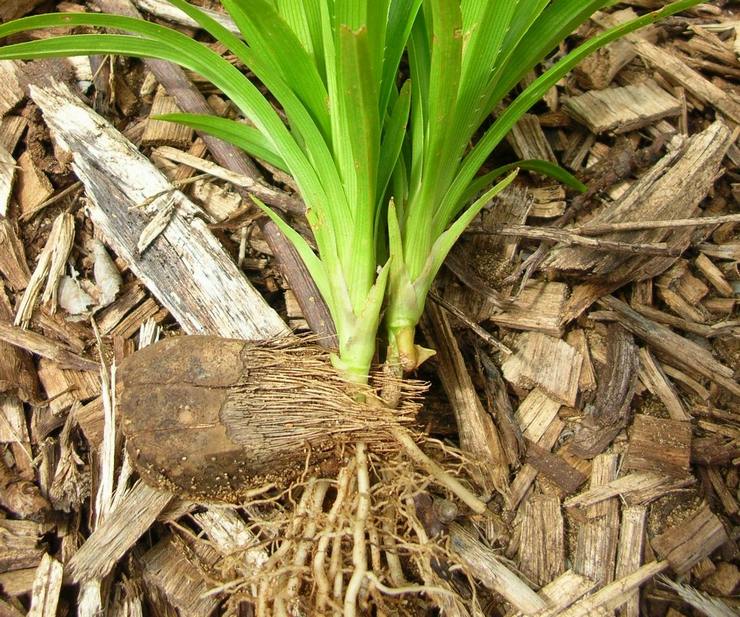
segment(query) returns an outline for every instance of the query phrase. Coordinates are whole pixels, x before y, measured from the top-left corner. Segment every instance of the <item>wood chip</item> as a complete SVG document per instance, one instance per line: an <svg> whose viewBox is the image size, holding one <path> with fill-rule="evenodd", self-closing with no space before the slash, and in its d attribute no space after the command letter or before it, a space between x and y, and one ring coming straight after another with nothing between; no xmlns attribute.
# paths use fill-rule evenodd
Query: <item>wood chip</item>
<svg viewBox="0 0 740 617"><path fill-rule="evenodd" d="M517 338L516 352L503 361L502 370L507 381L523 388L532 388L538 386L550 396L566 405L575 406L582 359L578 351L563 341L537 332L526 332Z"/></svg>
<svg viewBox="0 0 740 617"><path fill-rule="evenodd" d="M683 476L689 472L692 432L691 426L688 422L656 418L640 414L635 416L634 420L629 430L629 443L624 464L624 469L658 472L673 476Z"/></svg>
<svg viewBox="0 0 740 617"><path fill-rule="evenodd" d="M150 197L172 189L170 183L108 123L94 113L61 85L45 88L31 87L33 98L42 109L57 139L73 152L75 170L92 202L90 212L93 220L105 235L108 244L127 261L139 279L145 283L164 307L168 309L187 333L213 333L240 338L271 338L289 333L287 328L277 314L251 286L197 214L199 210L178 192L178 210L172 222L141 259L135 246L145 222L141 213L130 210ZM78 121L73 128L68 124L70 116ZM100 169L101 161L106 163L106 169Z"/></svg>
<svg viewBox="0 0 740 617"><path fill-rule="evenodd" d="M515 418L524 436L533 442L537 442L541 439L552 422L557 416L562 404L549 396L545 392L539 388L534 388L522 402L515 413Z"/></svg>
<svg viewBox="0 0 740 617"><path fill-rule="evenodd" d="M646 524L647 509L643 506L634 506L623 509L620 531L615 577L621 579L637 571L642 563ZM620 617L640 617L640 596L639 591L635 590L620 609Z"/></svg>
<svg viewBox="0 0 740 617"><path fill-rule="evenodd" d="M582 473L559 456L550 452L546 449L542 448L531 442L527 444L527 455L525 461L562 490L565 495L573 494L586 480L587 476Z"/></svg>
<svg viewBox="0 0 740 617"><path fill-rule="evenodd" d="M45 173L38 168L27 150L18 158L17 162L19 167L14 192L22 213L34 211L37 207L51 197L54 192L53 188Z"/></svg>
<svg viewBox="0 0 740 617"><path fill-rule="evenodd" d="M707 504L691 518L670 528L651 540L652 547L659 556L667 560L674 571L679 575L687 573L701 559L707 557L728 539L725 529L718 517L712 512Z"/></svg>
<svg viewBox="0 0 740 617"><path fill-rule="evenodd" d="M536 331L555 337L560 337L563 332L561 316L568 294L568 287L565 283L542 281L530 281L518 295L501 311L495 310L480 316L488 319L497 325L517 330Z"/></svg>
<svg viewBox="0 0 740 617"><path fill-rule="evenodd" d="M220 603L219 595L209 595L210 583L204 575L187 557L182 547L178 546L171 536L167 536L146 553L142 559L144 578L149 584L157 587L172 605L179 609L180 614L195 617L209 617Z"/></svg>
<svg viewBox="0 0 740 617"><path fill-rule="evenodd" d="M648 348L641 348L639 354L641 366L640 371L640 379L650 392L657 396L665 406L671 419L679 421L690 421L691 417L687 412L685 407L677 392L665 374L660 365L654 358Z"/></svg>
<svg viewBox="0 0 740 617"><path fill-rule="evenodd" d="M27 617L55 617L57 613L57 608L63 580L63 565L46 553L38 567L31 594L31 606Z"/></svg>
<svg viewBox="0 0 740 617"><path fill-rule="evenodd" d="M505 137L514 150L518 159L535 159L546 160L555 163L557 162L551 147L541 127L537 116L530 114L524 114Z"/></svg>
<svg viewBox="0 0 740 617"><path fill-rule="evenodd" d="M437 370L455 416L460 437L460 447L478 463L471 471L488 491L497 490L505 492L508 485L508 464L498 431L490 416L483 408L450 325L447 315L439 306L432 302L428 304L421 325L426 337L437 351Z"/></svg>
<svg viewBox="0 0 740 617"><path fill-rule="evenodd" d="M574 570L604 586L613 581L619 532L619 504L617 498L610 498L588 507L586 513L587 519L578 528L575 554L573 558ZM618 456L613 454L603 454L594 458L590 488L595 489L616 479Z"/></svg>
<svg viewBox="0 0 740 617"><path fill-rule="evenodd" d="M629 411L638 378L638 354L632 335L623 328L610 325L607 331L607 356L605 369L600 376L594 404L586 407L586 414L577 428L575 436L571 444L571 452L582 458L591 458L604 451L619 433L627 424Z"/></svg>
<svg viewBox="0 0 740 617"><path fill-rule="evenodd" d="M193 130L185 125L154 119L153 116L175 113L181 113L182 110L178 107L174 97L168 96L163 87L157 90L144 130L141 140L142 146L167 145L182 148L188 147L193 139Z"/></svg>
<svg viewBox="0 0 740 617"><path fill-rule="evenodd" d="M172 495L151 487L138 480L121 500L118 506L110 513L102 524L96 528L68 563L68 571L76 582L100 578L104 577L116 564L141 536L145 533L171 500Z"/></svg>
<svg viewBox="0 0 740 617"><path fill-rule="evenodd" d="M599 301L602 305L616 313L616 317L623 326L673 362L686 367L719 384L737 396L740 396L740 387L734 378L734 371L718 362L711 353L699 345L675 333L668 328L645 318L630 307L612 296L606 296Z"/></svg>
<svg viewBox="0 0 740 617"><path fill-rule="evenodd" d="M565 554L564 525L559 498L546 496L532 496L523 506L522 520L520 529L519 568L524 575L538 586L546 585L565 571Z"/></svg>
<svg viewBox="0 0 740 617"><path fill-rule="evenodd" d="M641 83L601 90L592 90L580 96L565 100L565 108L576 119L585 125L594 133L598 134L607 132L622 133L640 129L662 118L679 115L682 109L680 101L665 91L654 80L647 80Z"/></svg>
<svg viewBox="0 0 740 617"><path fill-rule="evenodd" d="M0 80L4 86L0 90L0 118L17 106L24 97L23 90L18 81L14 62L4 60L0 62ZM28 10L32 10L33 6L40 3L41 0L9 0L0 7L0 22L8 21L23 14L19 10L21 6L29 7Z"/></svg>
<svg viewBox="0 0 740 617"><path fill-rule="evenodd" d="M495 552L483 546L471 532L457 523L452 523L449 532L452 548L456 555L479 581L490 589L500 594L517 609L526 614L531 614L546 608L546 602L539 596L513 572L505 566Z"/></svg>

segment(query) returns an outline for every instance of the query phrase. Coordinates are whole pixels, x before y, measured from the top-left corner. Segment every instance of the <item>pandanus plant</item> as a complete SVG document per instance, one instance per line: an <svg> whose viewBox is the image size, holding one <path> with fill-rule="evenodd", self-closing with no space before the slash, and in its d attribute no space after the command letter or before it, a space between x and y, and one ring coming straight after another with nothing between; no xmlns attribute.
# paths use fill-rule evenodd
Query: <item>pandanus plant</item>
<svg viewBox="0 0 740 617"><path fill-rule="evenodd" d="M634 30L695 5L702 0L680 0L595 36L550 65L525 87L522 79L543 64L565 39L596 12L616 3L612 0L221 0L241 35L237 35L185 0L168 0L194 20L238 60L234 64L208 46L174 29L143 20L107 14L72 13L31 16L0 25L0 39L28 30L67 26L87 26L107 31L90 34L72 34L0 47L0 60L99 54L112 54L168 60L202 75L221 90L250 123L211 116L179 113L161 117L224 139L291 175L299 189L318 253L276 213L259 204L294 244L330 310L338 334L338 352L332 357L335 365L351 382L366 383L382 320L387 334L388 362L412 371L430 352L415 344L415 333L431 284L449 251L473 217L513 180L517 169L529 169L552 176L578 189L584 188L570 173L543 161L522 161L481 174L489 156L521 116L585 56ZM261 94L254 77L269 91L270 99Z"/></svg>

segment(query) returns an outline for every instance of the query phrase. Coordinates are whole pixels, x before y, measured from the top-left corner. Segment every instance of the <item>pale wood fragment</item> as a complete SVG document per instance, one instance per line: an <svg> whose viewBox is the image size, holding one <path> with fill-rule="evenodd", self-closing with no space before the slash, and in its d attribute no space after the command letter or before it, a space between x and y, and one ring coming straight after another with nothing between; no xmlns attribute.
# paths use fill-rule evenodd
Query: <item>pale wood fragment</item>
<svg viewBox="0 0 740 617"><path fill-rule="evenodd" d="M537 442L541 439L552 422L557 416L562 404L549 396L541 388L534 388L521 403L515 413L515 418L524 436L533 442Z"/></svg>
<svg viewBox="0 0 740 617"><path fill-rule="evenodd" d="M575 553L573 557L573 567L575 571L603 585L613 582L619 529L619 501L615 498L611 498L589 506L586 510L587 520L579 526ZM601 454L594 459L591 478L591 490L606 484L616 479L618 456L611 454Z"/></svg>
<svg viewBox="0 0 740 617"><path fill-rule="evenodd" d="M519 159L536 159L545 160L555 163L557 162L551 147L541 127L537 116L532 114L524 114L505 137L514 150Z"/></svg>
<svg viewBox="0 0 740 617"><path fill-rule="evenodd" d="M588 222L579 228L579 233L587 234L589 228L626 221L674 219L696 216L699 205L714 183L723 157L732 142L730 129L721 122L715 122L703 131L689 138L684 146L677 144L633 185L629 191L615 203L602 207ZM676 262L674 257L655 258L612 253L604 254L585 248L564 248L555 250L546 262L546 266L569 271L591 272L608 277L610 283L616 285L657 275ZM667 240L672 247L684 250L690 242L691 231L682 228L641 230L607 234L608 239L626 242L655 242Z"/></svg>
<svg viewBox="0 0 740 617"><path fill-rule="evenodd" d="M28 151L26 151L17 159L18 167L18 173L15 184L15 196L22 213L34 210L51 196L54 191L53 187L44 172L39 169L36 165Z"/></svg>
<svg viewBox="0 0 740 617"><path fill-rule="evenodd" d="M143 146L165 145L184 148L189 146L193 139L193 130L189 127L182 124L153 119L154 116L181 112L174 98L168 95L164 89L160 87L157 91L144 130L141 140Z"/></svg>
<svg viewBox="0 0 740 617"><path fill-rule="evenodd" d="M728 516L733 517L737 515L740 508L736 497L728 487L723 478L719 470L715 467L710 467L706 469L706 475L710 482L712 487L717 495L722 506Z"/></svg>
<svg viewBox="0 0 740 617"><path fill-rule="evenodd" d="M675 476L682 476L689 473L692 432L692 428L690 424L684 421L656 418L638 413L634 419L629 431L629 443L624 463L624 469L650 471Z"/></svg>
<svg viewBox="0 0 740 617"><path fill-rule="evenodd" d="M567 570L557 578L541 589L537 594L547 601L547 609L537 614L538 617L558 617L562 611L579 599L589 593L597 586L595 582L571 570ZM515 617L523 617L523 613L515 613Z"/></svg>
<svg viewBox="0 0 740 617"><path fill-rule="evenodd" d="M678 480L663 475L644 471L634 472L600 485L591 488L577 495L566 500L563 505L567 508L573 508L577 507L586 508L616 496L621 496L628 503L641 504L659 497L672 490L692 484L694 480L690 475Z"/></svg>
<svg viewBox="0 0 740 617"><path fill-rule="evenodd" d="M97 362L82 357L74 353L65 345L36 333L12 325L8 323L0 322L0 339L10 344L54 361L62 368L76 369L86 371L97 371L100 366Z"/></svg>
<svg viewBox="0 0 740 617"><path fill-rule="evenodd" d="M636 571L642 563L645 534L647 507L643 506L632 506L624 509L622 513L615 577L619 580ZM620 617L640 617L639 598L639 590L635 590L621 608Z"/></svg>
<svg viewBox="0 0 740 617"><path fill-rule="evenodd" d="M28 125L28 121L23 117L15 115L10 115L0 119L0 146L10 153L14 151Z"/></svg>
<svg viewBox="0 0 740 617"><path fill-rule="evenodd" d="M565 556L564 523L560 508L560 501L559 497L541 496L531 496L524 505L520 530L519 561L519 569L531 581L540 587L548 584L556 577L565 571Z"/></svg>
<svg viewBox="0 0 740 617"><path fill-rule="evenodd" d="M691 417L687 412L685 407L677 392L665 374L660 365L653 357L648 348L641 348L639 354L641 366L640 371L640 378L643 383L654 395L658 397L665 406L669 415L673 420L682 421L690 421Z"/></svg>
<svg viewBox="0 0 740 617"><path fill-rule="evenodd" d="M497 490L505 493L508 486L508 467L506 454L503 449L497 428L481 403L452 330L446 313L434 303L428 304L421 323L425 335L437 352L437 370L455 416L460 437L460 443L462 450L469 454L477 464L469 470L480 480L487 491Z"/></svg>
<svg viewBox="0 0 740 617"><path fill-rule="evenodd" d="M597 382L595 369L591 357L589 344L584 330L579 327L568 332L565 339L567 343L574 347L582 355L583 360L579 382L579 391L588 393L594 391L597 387Z"/></svg>
<svg viewBox="0 0 740 617"><path fill-rule="evenodd" d="M31 568L36 568L46 553L46 549L40 540L47 529L41 524L27 520L14 520L0 519L0 572ZM7 493L0 496L0 503L6 508L20 516L28 516L29 512L24 510L17 511L17 506ZM0 468L0 489L4 492L11 488L4 480L2 468ZM5 462L0 462L0 465L5 466Z"/></svg>
<svg viewBox="0 0 740 617"><path fill-rule="evenodd" d="M520 469L511 485L507 501L507 507L510 509L515 509L528 492L538 473L537 469L533 466L525 462ZM565 423L555 416L537 443L538 447L548 450L552 449L557 442L560 435L565 427Z"/></svg>
<svg viewBox="0 0 740 617"><path fill-rule="evenodd" d="M174 6L166 0L133 0L135 5L141 10L151 14L167 21L192 28L200 28L199 24L179 9ZM203 7L201 9L210 17L214 19L234 34L241 35L241 33L230 17L222 12Z"/></svg>
<svg viewBox="0 0 740 617"><path fill-rule="evenodd" d="M12 193L13 184L16 170L16 162L7 150L0 144L0 217L7 217L10 198Z"/></svg>
<svg viewBox="0 0 740 617"><path fill-rule="evenodd" d="M622 302L611 296L605 296L599 302L605 307L615 312L620 323L627 329L650 345L656 350L680 366L685 366L722 386L737 396L740 396L740 387L734 379L734 371L718 362L708 351L699 345L675 333L669 329L644 317Z"/></svg>
<svg viewBox="0 0 740 617"><path fill-rule="evenodd" d="M44 112L46 120L58 141L74 152L74 167L93 203L89 213L118 255L126 259L134 272L189 333L219 332L223 336L250 338L267 338L288 334L287 328L277 314L251 286L197 215L199 210L180 193L176 193L178 209L169 226L142 257L137 254L136 245L140 233L145 224L145 215L129 209L150 197L172 189L170 183L110 125L84 105L61 85L45 88L31 86L32 95Z"/></svg>
<svg viewBox="0 0 740 617"><path fill-rule="evenodd" d="M502 563L498 556L491 550L482 545L470 531L457 523L452 523L449 530L451 546L456 556L474 576L477 580L490 589L500 594L519 611L526 615L530 615L547 608L547 603L514 573Z"/></svg>
<svg viewBox="0 0 740 617"><path fill-rule="evenodd" d="M652 547L659 556L667 561L675 572L680 575L687 572L702 559L708 556L729 538L720 520L711 510L706 503L694 516L668 529L651 540Z"/></svg>
<svg viewBox="0 0 740 617"><path fill-rule="evenodd" d="M503 361L502 370L507 381L521 387L530 388L538 386L550 396L566 405L575 406L582 360L579 352L563 341L538 332L528 332L520 335L517 340L516 352Z"/></svg>
<svg viewBox="0 0 740 617"><path fill-rule="evenodd" d="M573 117L588 127L592 132L597 134L606 132L621 133L639 129L663 118L679 115L681 111L681 103L652 80L647 80L643 82L622 87L610 88L602 90L592 90L582 95L565 100L565 107Z"/></svg>
<svg viewBox="0 0 740 617"><path fill-rule="evenodd" d="M172 536L167 536L146 553L142 559L144 579L148 583L157 587L172 605L179 609L180 614L195 617L208 617L220 602L218 595L207 595L209 588L208 583L202 573L186 556L183 549L174 541Z"/></svg>
<svg viewBox="0 0 740 617"><path fill-rule="evenodd" d="M25 97L16 75L15 62L4 60L0 62L0 82L4 85L0 91L0 118L15 107ZM32 9L34 4L39 4L41 0L8 0L0 6L0 22L7 21L19 16L21 6L29 7L28 10Z"/></svg>
<svg viewBox="0 0 740 617"><path fill-rule="evenodd" d="M542 281L530 281L512 301L502 310L493 310L480 314L481 319L488 319L497 325L518 330L537 331L555 337L560 337L564 331L561 322L561 316L568 294L568 287L565 283Z"/></svg>
<svg viewBox="0 0 740 617"><path fill-rule="evenodd" d="M722 272L705 254L701 253L696 259L694 263L719 294L725 297L733 297L734 291Z"/></svg>
<svg viewBox="0 0 740 617"><path fill-rule="evenodd" d="M76 582L100 578L106 575L129 549L150 527L171 499L172 495L150 487L139 480L132 487L121 502L93 532L68 563L68 571Z"/></svg>
<svg viewBox="0 0 740 617"><path fill-rule="evenodd" d="M63 580L63 565L46 553L38 567L31 595L31 606L27 617L55 617Z"/></svg>
<svg viewBox="0 0 740 617"><path fill-rule="evenodd" d="M581 600L560 614L560 617L588 617L609 614L599 612L599 610L610 611L620 606L630 599L632 595L640 586L668 568L668 563L664 561L653 561L641 567L636 571L605 586L593 594Z"/></svg>
<svg viewBox="0 0 740 617"><path fill-rule="evenodd" d="M565 210L566 204L565 197L566 199L565 190L562 185L552 185L554 186L537 187L531 188L530 191L534 199L529 215L533 217L544 218L552 218L562 215Z"/></svg>

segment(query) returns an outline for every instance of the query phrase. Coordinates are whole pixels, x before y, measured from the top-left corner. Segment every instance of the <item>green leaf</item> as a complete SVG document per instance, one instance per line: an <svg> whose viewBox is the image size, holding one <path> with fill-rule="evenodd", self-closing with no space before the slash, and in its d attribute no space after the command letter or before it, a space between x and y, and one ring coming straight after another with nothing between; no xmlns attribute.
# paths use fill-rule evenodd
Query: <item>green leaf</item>
<svg viewBox="0 0 740 617"><path fill-rule="evenodd" d="M589 188L565 169L548 161L536 159L528 159L501 166L475 179L469 186L462 200L463 204L467 203L499 177L515 169L532 171L552 178L580 192L586 192ZM445 221L442 228L446 228L450 221Z"/></svg>
<svg viewBox="0 0 740 617"><path fill-rule="evenodd" d="M172 122L187 126L197 131L205 132L231 144L283 171L289 172L286 164L274 148L273 144L257 129L237 121L219 117L214 115L204 114L172 113L154 116L153 119Z"/></svg>

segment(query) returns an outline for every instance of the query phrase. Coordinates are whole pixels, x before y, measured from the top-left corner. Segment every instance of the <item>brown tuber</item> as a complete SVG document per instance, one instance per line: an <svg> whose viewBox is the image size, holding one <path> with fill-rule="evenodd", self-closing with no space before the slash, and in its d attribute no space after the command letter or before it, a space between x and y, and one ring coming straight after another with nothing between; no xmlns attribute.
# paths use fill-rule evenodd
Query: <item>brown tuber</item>
<svg viewBox="0 0 740 617"><path fill-rule="evenodd" d="M413 400L422 388L406 381L404 402L397 409L386 408L369 387L365 392L345 382L330 365L327 352L297 339L257 343L209 336L183 336L169 338L145 348L125 360L118 369L118 398L129 455L145 482L188 497L237 502L257 486L273 483L279 487L287 486L302 474L307 463L319 473L334 473L342 461L345 444L363 441L373 450L399 449L393 434L412 421L418 406Z"/></svg>

